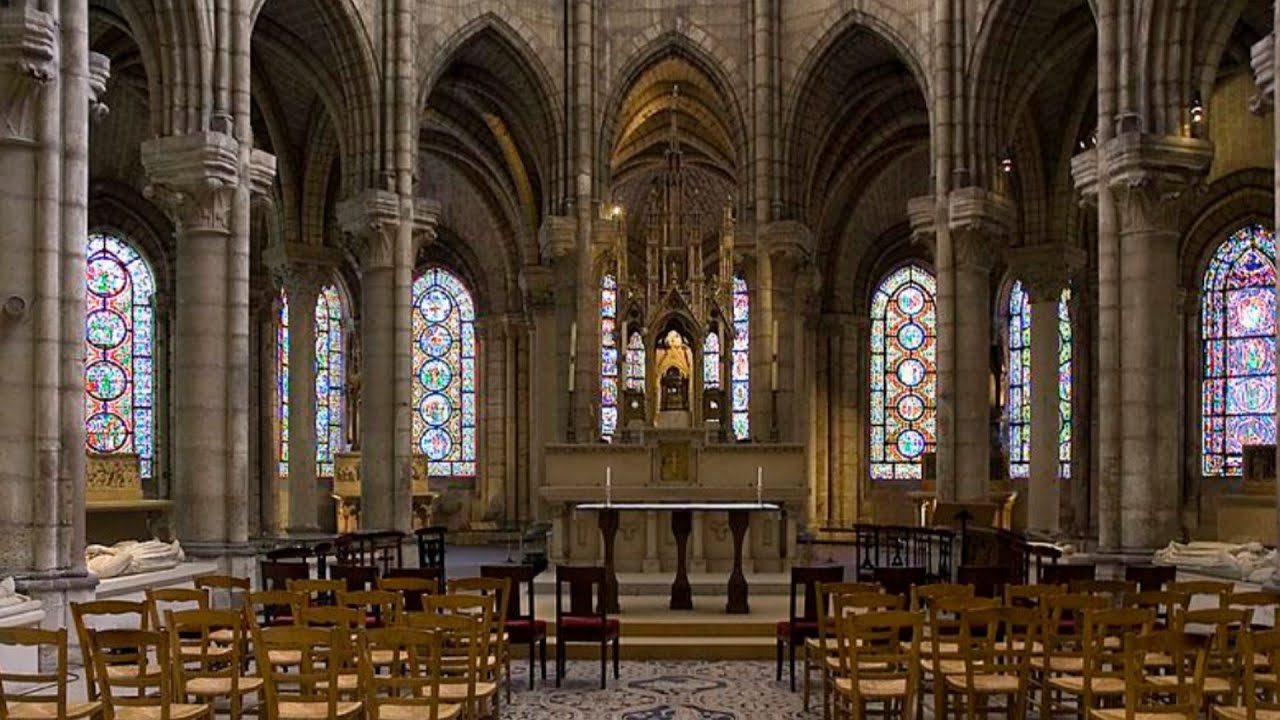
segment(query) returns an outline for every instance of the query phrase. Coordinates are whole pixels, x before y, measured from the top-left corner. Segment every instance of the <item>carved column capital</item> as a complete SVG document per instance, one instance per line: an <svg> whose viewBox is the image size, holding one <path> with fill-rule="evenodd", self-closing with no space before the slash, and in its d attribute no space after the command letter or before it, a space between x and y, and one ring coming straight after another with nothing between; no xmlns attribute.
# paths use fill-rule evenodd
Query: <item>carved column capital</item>
<svg viewBox="0 0 1280 720"><path fill-rule="evenodd" d="M1264 114L1274 109L1275 97L1275 71L1274 64L1275 42L1274 30L1251 47L1250 61L1257 91L1249 100L1249 110L1256 114Z"/></svg>
<svg viewBox="0 0 1280 720"><path fill-rule="evenodd" d="M577 218L571 216L549 215L544 217L543 223L538 232L538 239L541 259L545 262L551 262L570 255L576 250Z"/></svg>
<svg viewBox="0 0 1280 720"><path fill-rule="evenodd" d="M383 190L367 190L362 193L339 203L337 207L337 217L339 224L346 236L346 247L357 257L362 269L394 268L396 239L399 224L401 220L398 194Z"/></svg>
<svg viewBox="0 0 1280 720"><path fill-rule="evenodd" d="M232 200L238 181L238 141L224 133L206 132L186 135L156 138L144 142L141 149L142 163L152 183L143 190L145 196L156 201L171 217L181 232L199 232L228 233Z"/></svg>
<svg viewBox="0 0 1280 720"><path fill-rule="evenodd" d="M17 138L31 140L35 139L36 98L38 91L49 83L57 74L57 25L50 15L27 6L13 8L0 8L0 138Z"/></svg>
<svg viewBox="0 0 1280 720"><path fill-rule="evenodd" d="M534 312L549 311L554 308L555 298L555 278L550 268L539 265L525 266L521 272L519 280L527 308Z"/></svg>
<svg viewBox="0 0 1280 720"><path fill-rule="evenodd" d="M256 202L261 201L270 204L273 197L272 190L277 171L276 156L259 149L255 148L251 152L249 170L249 179L251 191L251 201Z"/></svg>
<svg viewBox="0 0 1280 720"><path fill-rule="evenodd" d="M414 239L413 256L416 257L421 250L434 242L437 237L437 229L442 206L438 200L424 198L416 198L414 206L413 239Z"/></svg>
<svg viewBox="0 0 1280 720"><path fill-rule="evenodd" d="M300 243L286 243L268 246L263 253L263 262L270 270L277 284L285 290L291 303L298 303L302 306L314 306L317 297L322 288L331 282L333 269L338 260L332 248Z"/></svg>
<svg viewBox="0 0 1280 720"><path fill-rule="evenodd" d="M1110 174L1110 188L1115 198L1122 231L1153 231L1176 232L1181 219L1178 199L1201 180L1208 171L1213 155L1212 145L1208 140L1169 136L1151 136L1131 131L1114 138L1106 143Z"/></svg>
<svg viewBox="0 0 1280 720"><path fill-rule="evenodd" d="M88 81L90 117L96 121L102 121L109 113L109 108L102 98L106 91L107 82L110 76L110 58L103 54L95 52L89 52L89 70Z"/></svg>
<svg viewBox="0 0 1280 720"><path fill-rule="evenodd" d="M938 217L938 208L937 197L933 195L928 195L910 199L907 203L907 213L914 241L924 244L933 250L936 242L936 229Z"/></svg>
<svg viewBox="0 0 1280 720"><path fill-rule="evenodd" d="M1099 150L1095 146L1082 151L1071 158L1071 173L1074 185L1080 197L1080 204L1088 206L1096 205L1099 188L1098 183L1098 164Z"/></svg>
<svg viewBox="0 0 1280 720"><path fill-rule="evenodd" d="M1006 257L1011 268L1022 284L1032 302L1057 301L1065 288L1069 286L1072 277L1084 267L1087 261L1087 253L1083 249L1059 243L1045 243L1036 245L1024 246L1010 249Z"/></svg>
<svg viewBox="0 0 1280 720"><path fill-rule="evenodd" d="M950 229L956 266L990 271L999 257L1015 224L1013 206L1006 198L978 187L967 187L953 191L948 198L948 225Z"/></svg>

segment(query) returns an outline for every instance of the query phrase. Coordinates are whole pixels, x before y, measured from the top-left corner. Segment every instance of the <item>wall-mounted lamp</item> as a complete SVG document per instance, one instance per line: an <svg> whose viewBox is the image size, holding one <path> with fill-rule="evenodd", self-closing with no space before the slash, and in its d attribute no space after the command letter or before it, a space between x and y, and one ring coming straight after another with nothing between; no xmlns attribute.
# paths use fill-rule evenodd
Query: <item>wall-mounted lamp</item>
<svg viewBox="0 0 1280 720"><path fill-rule="evenodd" d="M1205 111L1200 92L1197 90L1192 93L1189 111L1190 120L1194 128L1203 125L1205 118Z"/></svg>
<svg viewBox="0 0 1280 720"><path fill-rule="evenodd" d="M619 205L614 204L611 208L609 214L611 219L616 220L620 218L623 213L623 208Z"/></svg>
<svg viewBox="0 0 1280 720"><path fill-rule="evenodd" d="M1000 160L1000 169L1007 174L1012 173L1014 169L1014 162L1012 148L1006 148Z"/></svg>

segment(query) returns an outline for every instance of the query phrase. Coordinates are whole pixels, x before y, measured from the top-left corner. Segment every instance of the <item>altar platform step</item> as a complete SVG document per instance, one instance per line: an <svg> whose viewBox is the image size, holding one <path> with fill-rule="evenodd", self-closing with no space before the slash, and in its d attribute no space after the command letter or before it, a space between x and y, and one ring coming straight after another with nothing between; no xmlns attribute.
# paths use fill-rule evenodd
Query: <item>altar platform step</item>
<svg viewBox="0 0 1280 720"><path fill-rule="evenodd" d="M695 596L693 610L670 611L668 594L620 596L621 612L613 616L619 619L621 627L620 652L624 660L766 660L774 657L776 622L787 618L788 598L776 595L751 598L751 613L744 615L724 614L723 590L719 597ZM539 595L537 605L538 618L548 621L548 657L554 657L554 598ZM569 645L569 656L574 659L598 659L598 650L593 645ZM513 652L523 656L524 650L513 645Z"/></svg>

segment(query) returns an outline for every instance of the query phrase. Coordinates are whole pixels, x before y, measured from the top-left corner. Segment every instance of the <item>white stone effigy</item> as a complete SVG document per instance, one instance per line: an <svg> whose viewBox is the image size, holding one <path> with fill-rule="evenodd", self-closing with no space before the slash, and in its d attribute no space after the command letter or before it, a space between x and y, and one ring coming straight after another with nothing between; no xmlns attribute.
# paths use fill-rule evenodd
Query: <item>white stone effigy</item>
<svg viewBox="0 0 1280 720"><path fill-rule="evenodd" d="M1263 582L1270 578L1277 565L1277 552L1256 542L1242 543L1231 543L1204 541L1195 541L1188 543L1171 542L1167 546L1156 551L1153 560L1157 565L1170 565L1191 570L1205 571L1253 582Z"/></svg>
<svg viewBox="0 0 1280 720"><path fill-rule="evenodd" d="M120 542L110 546L90 545L85 548L86 564L89 570L102 579L152 572L174 568L185 560L185 555L179 542L175 540L170 543L158 540L140 541L129 540Z"/></svg>

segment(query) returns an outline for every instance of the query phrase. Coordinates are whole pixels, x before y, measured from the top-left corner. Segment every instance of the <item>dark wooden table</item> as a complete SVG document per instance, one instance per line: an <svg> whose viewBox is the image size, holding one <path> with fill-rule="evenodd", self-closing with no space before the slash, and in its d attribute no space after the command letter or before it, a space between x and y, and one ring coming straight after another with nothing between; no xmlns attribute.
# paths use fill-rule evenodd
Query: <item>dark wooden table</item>
<svg viewBox="0 0 1280 720"><path fill-rule="evenodd" d="M780 512L783 508L780 504L765 502L709 502L663 503L628 502L624 503L586 503L577 505L575 509L596 512L603 540L606 581L603 601L608 612L618 613L618 587L614 559L614 549L619 522L619 511L671 512L672 531L677 544L677 566L671 590L670 609L693 609L691 586L688 579L687 547L692 528L692 513L697 512L726 512L734 546L732 571L728 577L726 614L745 614L749 612L748 594L749 590L742 564L742 551L751 512Z"/></svg>

